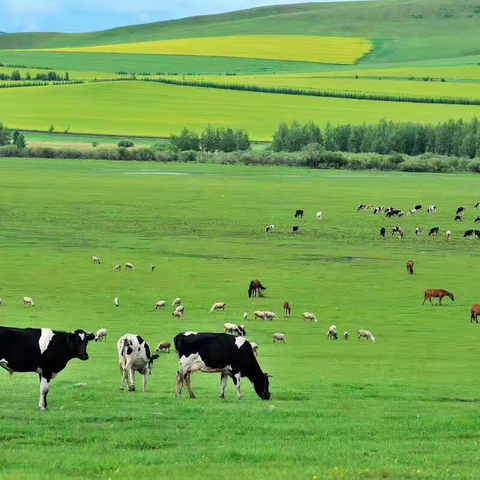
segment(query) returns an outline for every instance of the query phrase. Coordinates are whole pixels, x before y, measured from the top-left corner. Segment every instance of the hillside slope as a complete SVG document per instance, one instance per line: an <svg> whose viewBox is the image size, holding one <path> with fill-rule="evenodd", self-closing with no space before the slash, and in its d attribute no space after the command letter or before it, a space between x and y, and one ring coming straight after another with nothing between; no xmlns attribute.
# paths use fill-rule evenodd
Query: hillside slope
<svg viewBox="0 0 480 480"><path fill-rule="evenodd" d="M0 39L0 49L27 49L103 45L164 39L253 34L328 35L367 37L375 42L376 52L368 58L366 62L399 62L438 58L450 58L480 54L478 45L480 38L480 6L468 0L375 0L370 1L323 3L311 3L258 8L224 14L189 18L178 20L117 28L111 30L81 34L39 33L2 35Z"/></svg>

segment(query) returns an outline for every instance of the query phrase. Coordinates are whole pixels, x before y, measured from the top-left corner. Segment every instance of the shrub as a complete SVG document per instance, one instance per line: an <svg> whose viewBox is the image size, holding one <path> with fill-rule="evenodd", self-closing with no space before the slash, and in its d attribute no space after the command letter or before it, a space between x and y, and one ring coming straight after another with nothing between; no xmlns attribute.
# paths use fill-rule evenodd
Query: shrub
<svg viewBox="0 0 480 480"><path fill-rule="evenodd" d="M192 162L196 161L197 157L197 151L195 150L184 150L186 151L181 151L178 155L178 161L183 162Z"/></svg>
<svg viewBox="0 0 480 480"><path fill-rule="evenodd" d="M132 141L128 140L123 140L119 141L118 144L117 144L119 148L127 148L134 147L134 143Z"/></svg>
<svg viewBox="0 0 480 480"><path fill-rule="evenodd" d="M132 152L132 159L134 159L140 161L152 161L156 160L155 153L152 149L146 148L140 148Z"/></svg>

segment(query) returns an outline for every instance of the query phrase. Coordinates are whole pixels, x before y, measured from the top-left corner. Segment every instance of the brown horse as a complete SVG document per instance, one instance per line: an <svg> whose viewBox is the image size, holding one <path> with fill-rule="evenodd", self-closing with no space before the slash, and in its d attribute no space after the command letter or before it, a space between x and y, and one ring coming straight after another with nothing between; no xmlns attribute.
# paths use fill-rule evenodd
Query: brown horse
<svg viewBox="0 0 480 480"><path fill-rule="evenodd" d="M291 307L289 303L290 302L286 302L288 301L284 302L283 307L284 312L284 316L290 316L291 312Z"/></svg>
<svg viewBox="0 0 480 480"><path fill-rule="evenodd" d="M266 286L265 288L258 279L251 281L249 287L248 291L248 295L249 297L258 296L263 296L263 291L266 290Z"/></svg>
<svg viewBox="0 0 480 480"><path fill-rule="evenodd" d="M453 302L454 300L454 295L451 293L445 290L441 289L429 289L431 290L426 290L424 293L424 299L422 305L424 305L425 301L428 299L433 306L431 298L439 298L439 302L435 305L441 305L442 301L445 296L448 296Z"/></svg>
<svg viewBox="0 0 480 480"><path fill-rule="evenodd" d="M480 315L480 305L478 304L476 304L472 306L471 311L471 323L475 322L478 323L478 315Z"/></svg>
<svg viewBox="0 0 480 480"><path fill-rule="evenodd" d="M407 273L410 273L408 274L413 275L414 271L413 269L414 265L414 262L410 260L406 263Z"/></svg>

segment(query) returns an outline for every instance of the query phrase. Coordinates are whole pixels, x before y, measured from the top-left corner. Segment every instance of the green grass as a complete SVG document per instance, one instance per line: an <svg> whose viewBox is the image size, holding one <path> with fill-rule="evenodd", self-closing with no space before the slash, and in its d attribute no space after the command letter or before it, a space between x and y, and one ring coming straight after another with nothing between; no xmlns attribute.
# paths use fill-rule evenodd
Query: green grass
<svg viewBox="0 0 480 480"><path fill-rule="evenodd" d="M471 106L410 104L404 103L303 97L288 95L267 94L202 88L174 86L140 82L115 82L110 83L6 89L0 91L0 100L2 121L12 128L46 131L52 123L58 132L70 128L70 133L80 133L164 137L180 131L184 126L200 130L210 123L216 126L230 125L247 129L252 140L270 140L280 121L313 120L324 126L328 120L334 124L349 124L376 123L383 118L399 121L415 121L427 123L437 123L442 120L462 118L470 120L474 116L480 117L480 107Z"/></svg>
<svg viewBox="0 0 480 480"><path fill-rule="evenodd" d="M187 478L243 479L476 478L480 465L478 455L478 327L469 324L469 306L479 300L475 265L479 256L479 242L461 240L462 230L473 227L478 177L473 175L445 175L343 172L197 165L167 165L112 162L13 160L0 160L0 201L3 207L0 246L2 250L2 325L49 327L67 330L109 328L107 344L91 344L89 362L74 361L52 382L49 413L37 412L38 382L36 374L0 375L0 401L2 408L0 479ZM285 299L293 305L293 317L270 322L247 321L248 338L259 344L259 363L271 375L272 401L260 402L247 380L243 386L245 402L238 402L230 382L225 403L218 399L219 375L196 374L192 380L198 399L174 399L175 354L165 355L156 363L148 392L121 393L115 343L126 332L141 334L153 345L182 331L219 331L225 321L241 322L243 312L266 308L280 313ZM421 214L398 221L355 212L358 203L371 203L409 208L417 203L438 205L438 215ZM332 323L352 334L361 327L372 330L378 342L326 341L326 331ZM424 289L441 287L455 292L456 302L442 307L420 306ZM183 321L174 321L169 312L154 312L155 301L182 296L187 311ZM451 228L452 240L413 236L415 226ZM266 298L247 299L246 290L251 278L260 278L268 288ZM405 228L405 238L378 238L379 227L399 224ZM467 206L467 218L463 225L453 222L454 209L461 204ZM112 272L113 264L131 261L137 266L134 272ZM214 301L227 301L227 312L216 315L207 311ZM305 324L300 316L305 309L318 314L319 324ZM287 334L287 345L271 345L271 335L278 331ZM413 277L406 276L405 261L414 259L417 271ZM299 221L292 219L295 208L304 208L307 217ZM35 308L20 305L24 294L34 297ZM268 237L262 230L266 224L275 223L276 232ZM303 227L296 237L289 232L295 222ZM90 264L91 255L100 255L103 265ZM314 219L318 209L326 214L323 223ZM119 296L122 306L114 308L113 297ZM155 274L148 272L151 263L158 265ZM156 173L183 173L187 176L160 175Z"/></svg>

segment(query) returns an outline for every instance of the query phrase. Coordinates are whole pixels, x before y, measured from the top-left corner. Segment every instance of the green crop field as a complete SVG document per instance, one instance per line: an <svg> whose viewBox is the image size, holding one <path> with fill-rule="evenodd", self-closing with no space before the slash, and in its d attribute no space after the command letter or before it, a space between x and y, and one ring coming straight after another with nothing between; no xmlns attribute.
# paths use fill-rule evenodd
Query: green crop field
<svg viewBox="0 0 480 480"><path fill-rule="evenodd" d="M0 479L126 478L305 479L400 479L476 478L480 466L478 454L478 339L480 326L469 324L470 304L480 301L475 265L480 253L478 241L462 241L462 231L475 225L478 176L297 170L282 168L90 161L1 159L0 164L2 325L70 330L108 328L107 343L90 345L88 363L75 360L51 383L48 412L38 412L38 377L33 374L0 374L0 401L2 408ZM271 402L260 401L246 378L243 382L244 402L239 402L230 381L226 401L219 400L219 374L192 376L197 399L174 398L175 353L163 354L155 365L148 392L121 393L115 341L126 332L140 334L153 346L183 331L221 331L224 322L242 322L243 311L250 313L246 325L248 339L259 344L259 364L271 376ZM356 213L358 203L370 203L408 208L417 203L437 205L437 215L425 213L389 221L370 212ZM421 304L425 288L445 288L455 293L455 302L436 307ZM155 302L180 296L187 310L183 320L174 320L170 310L154 311ZM247 298L248 282L257 277L268 287L266 298ZM332 323L351 334L351 340L326 341L326 332ZM379 238L378 228L402 224L406 237ZM252 320L256 309L275 311L280 317L272 323ZM414 236L413 231L417 226L442 228L440 237ZM361 328L371 329L377 342L357 342L355 332ZM133 262L136 271L112 272L115 263ZM452 221L458 205L468 208L463 224ZM209 313L212 302L226 301L226 313ZM305 310L317 314L318 324L305 323L300 316ZM284 319L280 308L286 299L293 305L292 317ZM287 344L271 344L274 331L286 334ZM404 263L411 258L415 262L416 274L408 277ZM34 308L21 305L25 294L35 299ZM293 220L296 208L305 209L305 219ZM275 234L265 235L264 226L275 223ZM91 264L91 255L101 256L102 265ZM294 223L302 226L299 235L290 234ZM325 212L322 223L314 218L318 210ZM452 241L445 241L445 229L452 230ZM120 308L113 305L113 297L120 297Z"/></svg>
<svg viewBox="0 0 480 480"><path fill-rule="evenodd" d="M384 118L399 121L414 121L432 123L450 119L480 117L480 107L456 105L413 104L396 102L384 102L327 98L317 98L166 85L140 82L115 82L109 83L21 88L0 90L1 120L11 128L46 131L52 123L59 132L69 128L71 133L81 133L163 137L179 132L184 126L200 130L210 123L219 126L230 125L246 129L253 140L270 140L280 121L314 120L323 126L329 121L333 124L353 123L351 124L375 123Z"/></svg>

